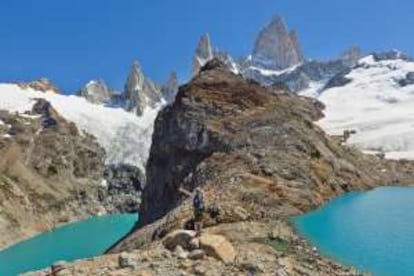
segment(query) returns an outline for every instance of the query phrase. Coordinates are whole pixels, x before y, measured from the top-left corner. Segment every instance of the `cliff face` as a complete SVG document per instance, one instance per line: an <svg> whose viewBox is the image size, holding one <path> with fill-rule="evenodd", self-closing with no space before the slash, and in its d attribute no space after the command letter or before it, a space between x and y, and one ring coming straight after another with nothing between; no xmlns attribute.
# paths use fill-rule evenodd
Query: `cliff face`
<svg viewBox="0 0 414 276"><path fill-rule="evenodd" d="M385 161L373 156L366 156L354 149L342 146L312 122L322 117L321 104L313 100L296 96L277 95L232 73L219 60L213 60L204 67L199 75L188 84L181 87L173 105L164 109L156 120L151 152L147 167L147 183L143 195L143 203L140 213L140 229L128 237L113 250L120 251L133 248L153 238L154 233L166 233L172 229L185 227L192 217L188 201L179 191L180 186L192 191L196 187L204 187L207 202L218 202L222 213L221 222L234 223L245 220L254 221L274 221L315 208L331 198L352 190L360 190L392 183L410 183L413 179L409 172L413 165L407 162Z"/></svg>
<svg viewBox="0 0 414 276"><path fill-rule="evenodd" d="M298 64L304 60L296 32L294 31L289 32L286 24L283 18L277 15L260 33L256 41L253 53L253 62L260 66L269 69L274 69L278 70L285 69Z"/></svg>
<svg viewBox="0 0 414 276"><path fill-rule="evenodd" d="M75 125L63 119L46 100L38 99L31 111L26 114L11 113L0 110L0 248L5 247L22 239L52 228L60 224L87 218L91 215L102 214L117 208L106 198L100 200L100 195L110 189L111 185L104 187L100 186L103 179L105 153L92 136L79 133Z"/></svg>

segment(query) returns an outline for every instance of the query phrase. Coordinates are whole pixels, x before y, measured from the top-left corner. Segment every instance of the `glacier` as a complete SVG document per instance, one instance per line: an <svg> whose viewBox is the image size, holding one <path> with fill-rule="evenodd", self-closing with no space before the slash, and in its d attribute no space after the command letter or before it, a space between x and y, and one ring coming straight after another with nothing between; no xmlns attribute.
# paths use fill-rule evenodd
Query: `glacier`
<svg viewBox="0 0 414 276"><path fill-rule="evenodd" d="M356 134L347 142L369 153L384 153L386 158L395 159L414 159L414 85L400 85L414 70L414 62L400 58L384 60L376 60L372 54L359 60L358 64L344 77L351 79L349 83L343 86L326 89L319 94L304 90L303 94L312 94L326 106L324 118L316 123L330 134L335 135L342 134L344 130L357 130Z"/></svg>
<svg viewBox="0 0 414 276"><path fill-rule="evenodd" d="M58 94L52 91L38 91L31 88L23 88L16 84L6 84L0 84L0 110L6 110L10 112L16 112L21 114L32 109L33 105L38 98L43 98L50 102L60 115L77 126L82 131L95 136L98 142L106 150L106 164L126 164L136 166L144 171L145 166L150 150L154 121L163 103L161 103L154 108L146 107L142 115L138 117L136 114L128 112L121 108L106 107L103 105L98 105L88 102L85 98L73 95L68 95Z"/></svg>

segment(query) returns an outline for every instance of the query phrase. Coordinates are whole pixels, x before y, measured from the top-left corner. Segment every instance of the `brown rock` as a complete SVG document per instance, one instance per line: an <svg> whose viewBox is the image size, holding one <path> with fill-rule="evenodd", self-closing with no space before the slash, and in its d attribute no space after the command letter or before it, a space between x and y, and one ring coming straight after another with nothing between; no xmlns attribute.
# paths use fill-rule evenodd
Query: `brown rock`
<svg viewBox="0 0 414 276"><path fill-rule="evenodd" d="M227 241L225 237L218 235L203 234L200 238L200 246L208 255L216 258L226 263L232 263L236 257L236 253L234 248L231 243Z"/></svg>

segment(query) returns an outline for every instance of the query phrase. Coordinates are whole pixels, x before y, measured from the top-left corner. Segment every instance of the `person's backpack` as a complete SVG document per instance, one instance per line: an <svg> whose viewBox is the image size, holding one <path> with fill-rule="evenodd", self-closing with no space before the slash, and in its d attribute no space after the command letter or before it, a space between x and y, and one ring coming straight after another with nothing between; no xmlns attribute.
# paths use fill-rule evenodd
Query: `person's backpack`
<svg viewBox="0 0 414 276"><path fill-rule="evenodd" d="M203 195L201 194L196 194L195 198L194 196L193 204L194 208L199 211L204 211L204 204Z"/></svg>

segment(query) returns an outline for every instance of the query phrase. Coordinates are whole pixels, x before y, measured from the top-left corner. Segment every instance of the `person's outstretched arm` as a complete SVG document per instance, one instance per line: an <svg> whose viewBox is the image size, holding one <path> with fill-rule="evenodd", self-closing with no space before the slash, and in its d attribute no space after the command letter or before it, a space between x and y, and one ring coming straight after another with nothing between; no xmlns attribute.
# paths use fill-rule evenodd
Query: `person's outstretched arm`
<svg viewBox="0 0 414 276"><path fill-rule="evenodd" d="M190 197L193 197L194 195L194 194L185 189L181 187L179 189L180 192Z"/></svg>

